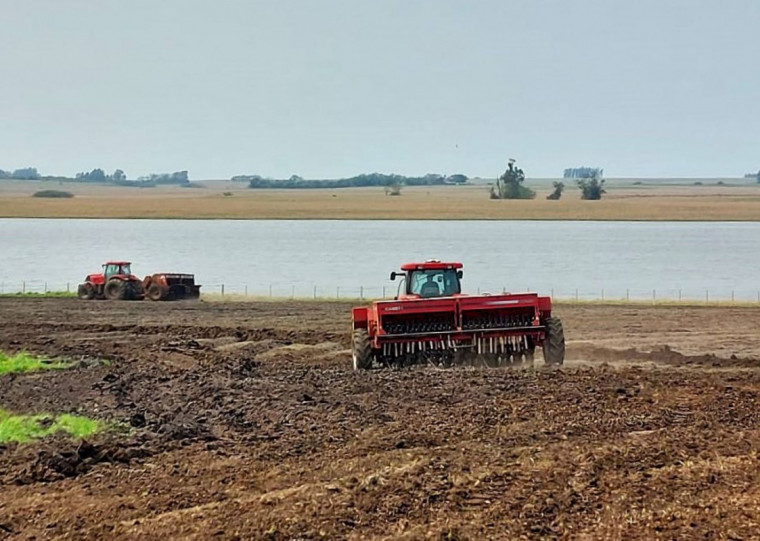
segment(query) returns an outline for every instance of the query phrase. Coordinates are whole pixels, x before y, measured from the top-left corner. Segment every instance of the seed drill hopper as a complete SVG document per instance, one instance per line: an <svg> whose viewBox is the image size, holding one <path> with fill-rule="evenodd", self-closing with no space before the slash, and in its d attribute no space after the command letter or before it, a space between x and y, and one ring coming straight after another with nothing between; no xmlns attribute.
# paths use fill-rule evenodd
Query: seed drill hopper
<svg viewBox="0 0 760 541"><path fill-rule="evenodd" d="M542 347L545 364L558 365L564 362L565 347L562 322L551 314L551 299L534 293L465 295L461 293L462 263L431 260L423 263L408 263L401 266L401 272L391 272L391 280L403 278L396 299L375 301L371 305L353 308L353 369L370 369L373 365L396 366L425 362L445 365L461 363L494 366L510 366L533 362L535 347Z"/></svg>

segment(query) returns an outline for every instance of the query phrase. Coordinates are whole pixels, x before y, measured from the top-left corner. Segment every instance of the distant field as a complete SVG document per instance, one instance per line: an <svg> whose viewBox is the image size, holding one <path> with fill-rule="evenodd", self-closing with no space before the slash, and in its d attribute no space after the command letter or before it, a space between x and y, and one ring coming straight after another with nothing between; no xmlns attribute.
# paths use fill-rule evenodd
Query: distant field
<svg viewBox="0 0 760 541"><path fill-rule="evenodd" d="M600 201L582 201L576 188L568 180L565 194L559 202L544 199L551 190L552 179L538 179L525 182L539 193L534 201L490 201L486 184L460 186L406 187L399 197L385 196L382 188L351 188L324 190L251 190L244 184L225 181L202 181L194 188L171 187L143 188L83 185L75 183L0 181L0 217L69 218L323 219L462 219L619 220L713 220L760 221L760 185L746 179L722 179L723 185L718 185L719 179L613 179L608 182L608 194ZM64 189L76 195L70 199L43 199L31 197L34 192L42 189Z"/></svg>

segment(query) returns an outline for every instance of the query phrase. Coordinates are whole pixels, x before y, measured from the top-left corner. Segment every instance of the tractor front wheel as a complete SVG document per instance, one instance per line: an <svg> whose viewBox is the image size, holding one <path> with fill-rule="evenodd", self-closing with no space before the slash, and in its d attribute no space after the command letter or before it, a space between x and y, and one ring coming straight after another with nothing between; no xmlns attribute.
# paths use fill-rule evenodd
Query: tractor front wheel
<svg viewBox="0 0 760 541"><path fill-rule="evenodd" d="M126 297L126 282L118 279L110 279L106 284L104 288L104 295L106 299L111 300L124 300Z"/></svg>
<svg viewBox="0 0 760 541"><path fill-rule="evenodd" d="M544 360L547 365L563 365L565 354L565 342L562 321L558 318L551 317L546 320L546 336L544 340L543 347Z"/></svg>
<svg viewBox="0 0 760 541"><path fill-rule="evenodd" d="M85 283L78 286L77 295L79 299L86 300L91 300L95 298L96 294L94 287L90 283Z"/></svg>
<svg viewBox="0 0 760 541"><path fill-rule="evenodd" d="M355 329L353 332L353 366L354 370L366 370L371 368L372 364L372 353L370 341L368 333L366 329Z"/></svg>

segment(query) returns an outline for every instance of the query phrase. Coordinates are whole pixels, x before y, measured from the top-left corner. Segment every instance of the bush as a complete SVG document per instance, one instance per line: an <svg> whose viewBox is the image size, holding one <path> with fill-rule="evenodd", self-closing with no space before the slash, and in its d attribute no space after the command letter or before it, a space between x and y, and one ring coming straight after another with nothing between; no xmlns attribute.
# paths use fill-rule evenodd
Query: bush
<svg viewBox="0 0 760 541"><path fill-rule="evenodd" d="M606 192L603 187L605 180L601 179L597 176L594 176L593 178L577 180L578 187L581 189L582 193L581 199L586 200L600 200L602 196Z"/></svg>
<svg viewBox="0 0 760 541"><path fill-rule="evenodd" d="M558 200L560 199L564 189L564 182L555 181L553 184L555 190L550 194L548 195L546 199L551 200Z"/></svg>
<svg viewBox="0 0 760 541"><path fill-rule="evenodd" d="M32 197L45 198L73 198L74 194L70 192L66 191L56 190L42 190L34 193Z"/></svg>
<svg viewBox="0 0 760 541"><path fill-rule="evenodd" d="M495 186L491 188L490 195L491 199L533 199L536 195L534 191L522 185L525 179L524 171L515 166L515 159L510 159L508 163L508 168L503 175L498 178Z"/></svg>

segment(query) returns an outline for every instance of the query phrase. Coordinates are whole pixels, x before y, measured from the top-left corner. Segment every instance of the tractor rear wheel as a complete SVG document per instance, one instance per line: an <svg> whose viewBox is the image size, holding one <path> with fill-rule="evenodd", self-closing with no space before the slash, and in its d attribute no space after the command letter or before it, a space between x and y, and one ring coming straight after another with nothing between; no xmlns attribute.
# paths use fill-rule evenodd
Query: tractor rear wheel
<svg viewBox="0 0 760 541"><path fill-rule="evenodd" d="M353 347L353 366L354 370L366 370L371 368L372 364L372 353L370 341L368 333L366 329L354 329L352 339Z"/></svg>
<svg viewBox="0 0 760 541"><path fill-rule="evenodd" d="M565 354L565 343L563 327L560 319L552 317L546 320L546 336L544 340L543 347L544 360L547 365L563 365Z"/></svg>
<svg viewBox="0 0 760 541"><path fill-rule="evenodd" d="M118 279L111 279L105 284L104 291L104 295L106 299L111 300L124 300L126 297L126 282Z"/></svg>
<svg viewBox="0 0 760 541"><path fill-rule="evenodd" d="M147 288L147 295L149 299L155 301L161 301L164 297L164 290L159 284L153 283Z"/></svg>
<svg viewBox="0 0 760 541"><path fill-rule="evenodd" d="M88 283L78 285L77 295L79 299L86 300L90 300L94 299L96 294L95 290L92 285Z"/></svg>

